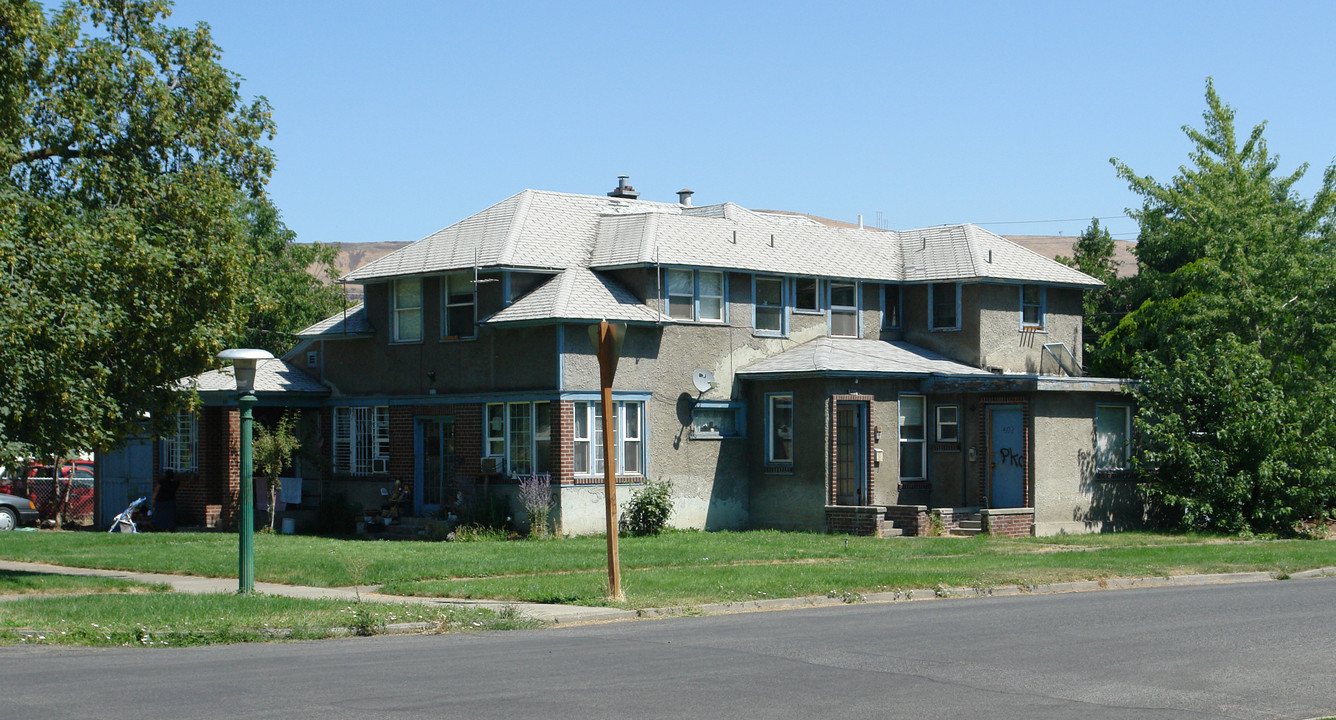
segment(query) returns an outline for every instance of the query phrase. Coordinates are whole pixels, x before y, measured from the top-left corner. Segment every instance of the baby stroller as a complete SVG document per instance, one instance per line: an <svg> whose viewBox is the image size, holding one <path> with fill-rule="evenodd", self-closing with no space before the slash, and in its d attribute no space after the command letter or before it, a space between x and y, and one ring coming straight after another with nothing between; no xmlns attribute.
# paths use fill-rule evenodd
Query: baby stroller
<svg viewBox="0 0 1336 720"><path fill-rule="evenodd" d="M140 512L141 508L147 501L147 497L141 497L134 501L121 513L114 518L108 531L110 533L138 533L139 531L135 516Z"/></svg>

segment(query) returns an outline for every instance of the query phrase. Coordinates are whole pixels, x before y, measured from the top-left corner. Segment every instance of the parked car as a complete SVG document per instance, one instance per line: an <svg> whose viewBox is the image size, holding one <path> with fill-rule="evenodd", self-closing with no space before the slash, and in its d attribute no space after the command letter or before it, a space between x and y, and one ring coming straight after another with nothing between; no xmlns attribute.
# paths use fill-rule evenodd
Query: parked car
<svg viewBox="0 0 1336 720"><path fill-rule="evenodd" d="M39 517L39 512L34 504L27 498L0 492L0 532L13 530L21 525L35 523Z"/></svg>
<svg viewBox="0 0 1336 720"><path fill-rule="evenodd" d="M19 479L12 479L8 488L0 488L0 492L5 492L29 498L37 508L42 518L54 518L59 505L58 500L64 498L64 516L66 521L92 518L94 510L94 464L89 460L70 460L62 463L59 469L59 484L53 482L53 466L49 464L30 463Z"/></svg>

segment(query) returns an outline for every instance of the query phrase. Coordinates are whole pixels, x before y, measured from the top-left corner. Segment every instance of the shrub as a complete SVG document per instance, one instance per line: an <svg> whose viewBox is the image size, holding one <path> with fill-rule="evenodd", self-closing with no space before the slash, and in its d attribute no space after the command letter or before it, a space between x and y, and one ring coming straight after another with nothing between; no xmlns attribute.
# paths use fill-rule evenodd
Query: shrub
<svg viewBox="0 0 1336 720"><path fill-rule="evenodd" d="M547 534L547 526L553 503L551 497L550 476L534 474L520 480L519 485L519 499L528 516L531 536L541 538Z"/></svg>
<svg viewBox="0 0 1336 720"><path fill-rule="evenodd" d="M338 492L325 494L317 507L313 523L315 532L319 534L332 535L351 535L355 533L356 529L357 516L360 511L360 507L348 500L345 494Z"/></svg>
<svg viewBox="0 0 1336 720"><path fill-rule="evenodd" d="M642 489L634 495L627 505L624 521L624 529L631 534L637 536L657 535L665 529L673 510L671 494L672 490L672 481L648 481Z"/></svg>

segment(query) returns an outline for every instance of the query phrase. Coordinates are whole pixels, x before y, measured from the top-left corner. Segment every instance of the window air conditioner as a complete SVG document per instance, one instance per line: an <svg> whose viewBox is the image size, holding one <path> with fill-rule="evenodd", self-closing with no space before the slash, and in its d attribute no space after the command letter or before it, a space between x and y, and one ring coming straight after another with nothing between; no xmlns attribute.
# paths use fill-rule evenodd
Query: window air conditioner
<svg viewBox="0 0 1336 720"><path fill-rule="evenodd" d="M372 461L372 472L379 474L388 472L388 458L374 458Z"/></svg>
<svg viewBox="0 0 1336 720"><path fill-rule="evenodd" d="M481 472L485 474L502 474L504 470L504 457L483 457L481 460Z"/></svg>

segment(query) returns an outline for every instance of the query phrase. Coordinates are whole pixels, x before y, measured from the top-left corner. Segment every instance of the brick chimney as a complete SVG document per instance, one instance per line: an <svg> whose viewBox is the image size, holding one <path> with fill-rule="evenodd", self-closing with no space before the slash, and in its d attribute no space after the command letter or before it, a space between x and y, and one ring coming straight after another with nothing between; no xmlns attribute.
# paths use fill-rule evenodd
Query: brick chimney
<svg viewBox="0 0 1336 720"><path fill-rule="evenodd" d="M607 193L609 197L629 199L638 199L639 193L628 183L629 175L619 175L617 188Z"/></svg>

